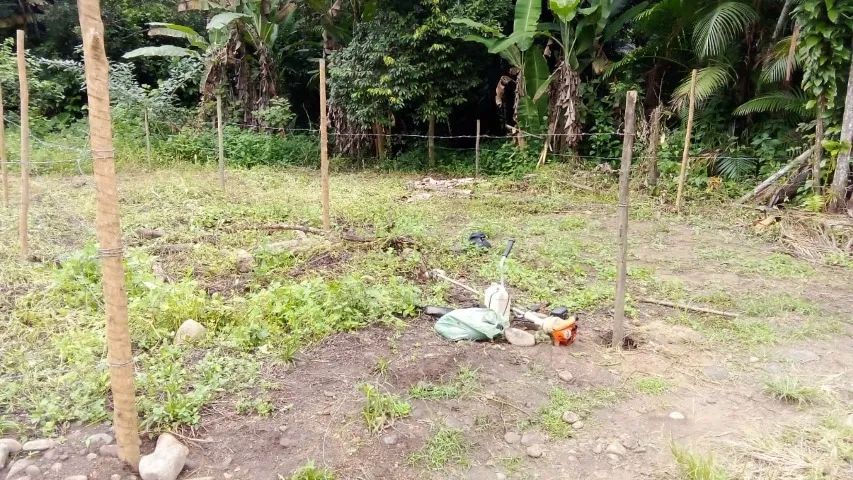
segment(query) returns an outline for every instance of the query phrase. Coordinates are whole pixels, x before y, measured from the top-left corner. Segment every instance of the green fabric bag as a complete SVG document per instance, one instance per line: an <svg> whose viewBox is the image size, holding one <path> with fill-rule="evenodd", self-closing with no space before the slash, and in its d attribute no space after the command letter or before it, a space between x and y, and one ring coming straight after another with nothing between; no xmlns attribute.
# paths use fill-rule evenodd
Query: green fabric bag
<svg viewBox="0 0 853 480"><path fill-rule="evenodd" d="M504 329L508 326L497 312L486 308L468 308L454 310L442 316L435 324L435 330L446 339L453 341L467 340L472 341L491 340L498 336L503 334Z"/></svg>

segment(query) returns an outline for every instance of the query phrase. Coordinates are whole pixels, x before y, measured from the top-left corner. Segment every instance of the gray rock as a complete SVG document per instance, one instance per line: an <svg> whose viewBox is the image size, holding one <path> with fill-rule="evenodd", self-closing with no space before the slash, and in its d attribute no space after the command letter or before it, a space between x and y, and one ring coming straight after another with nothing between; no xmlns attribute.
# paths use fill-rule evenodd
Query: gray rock
<svg viewBox="0 0 853 480"><path fill-rule="evenodd" d="M517 443L521 440L521 436L519 433L510 431L511 432L506 432L504 436L504 440L509 444L513 444Z"/></svg>
<svg viewBox="0 0 853 480"><path fill-rule="evenodd" d="M506 480L507 478L507 477L504 473L500 472L496 472L495 476L496 480Z"/></svg>
<svg viewBox="0 0 853 480"><path fill-rule="evenodd" d="M30 465L25 468L25 472L27 476L28 476L32 479L36 479L41 478L42 474L41 470L40 469L37 465Z"/></svg>
<svg viewBox="0 0 853 480"><path fill-rule="evenodd" d="M204 326L192 319L189 319L183 322L176 332L174 342L176 344L183 344L189 342L197 341L205 337L207 330Z"/></svg>
<svg viewBox="0 0 853 480"><path fill-rule="evenodd" d="M563 413L562 418L564 422L572 424L581 420L581 416L576 413L572 411L567 411Z"/></svg>
<svg viewBox="0 0 853 480"><path fill-rule="evenodd" d="M523 347L530 347L535 345L536 341L534 335L523 330L511 327L505 330L504 333L505 337L510 344Z"/></svg>
<svg viewBox="0 0 853 480"><path fill-rule="evenodd" d="M383 444L388 446L392 446L397 444L399 440L399 436L395 433L392 433L382 436L381 440Z"/></svg>
<svg viewBox="0 0 853 480"><path fill-rule="evenodd" d="M85 475L71 475L73 476L69 476L65 477L65 480L88 480L88 477Z"/></svg>
<svg viewBox="0 0 853 480"><path fill-rule="evenodd" d="M89 461L93 461L97 459L98 457L99 456L95 453L90 453L86 455L86 459Z"/></svg>
<svg viewBox="0 0 853 480"><path fill-rule="evenodd" d="M141 458L139 465L139 474L143 480L175 480L183 468L189 452L188 448L182 444L173 436L167 433L164 433L159 436L154 452Z"/></svg>
<svg viewBox="0 0 853 480"><path fill-rule="evenodd" d="M615 454L621 456L627 455L627 450L620 442L614 441L609 444L606 449L606 453Z"/></svg>
<svg viewBox="0 0 853 480"><path fill-rule="evenodd" d="M812 362L816 361L820 359L819 355L811 351L807 350L789 350L785 356L789 361L804 363Z"/></svg>
<svg viewBox="0 0 853 480"><path fill-rule="evenodd" d="M8 472L6 478L11 479L24 472L29 466L33 465L32 461L26 458L21 459L17 460L11 464Z"/></svg>
<svg viewBox="0 0 853 480"><path fill-rule="evenodd" d="M255 264L254 257L250 253L242 249L237 251L237 255L236 268L239 273L247 273L253 270Z"/></svg>
<svg viewBox="0 0 853 480"><path fill-rule="evenodd" d="M529 457L534 458L541 458L544 454L544 450L542 444L534 444L526 447L526 453Z"/></svg>
<svg viewBox="0 0 853 480"><path fill-rule="evenodd" d="M675 420L684 420L686 417L681 412L677 411L674 411L669 414L669 418Z"/></svg>
<svg viewBox="0 0 853 480"><path fill-rule="evenodd" d="M544 435L542 432L534 431L524 432L521 438L521 444L525 446L531 446L535 444L540 444L544 442Z"/></svg>
<svg viewBox="0 0 853 480"><path fill-rule="evenodd" d="M85 442L89 451L94 452L98 450L102 446L111 444L115 441L112 435L105 433L99 433L88 436Z"/></svg>
<svg viewBox="0 0 853 480"><path fill-rule="evenodd" d="M57 444L54 440L50 439L39 439L35 440L29 441L22 445L22 451L41 451L48 450L55 447Z"/></svg>
<svg viewBox="0 0 853 480"><path fill-rule="evenodd" d="M626 448L630 450L634 450L639 447L639 440L627 434L622 434L619 438L622 445Z"/></svg>
<svg viewBox="0 0 853 480"><path fill-rule="evenodd" d="M7 461L11 453L8 447L4 445L0 444L0 471L4 468Z"/></svg>
<svg viewBox="0 0 853 480"><path fill-rule="evenodd" d="M100 456L118 458L119 451L118 446L114 444L108 445L103 445L98 449L98 453Z"/></svg>
<svg viewBox="0 0 853 480"><path fill-rule="evenodd" d="M21 451L22 447L21 443L11 438L2 438L0 441L0 446L4 446L8 448L9 453L16 453Z"/></svg>
<svg viewBox="0 0 853 480"><path fill-rule="evenodd" d="M569 383L573 382L574 378L573 374L570 371L566 370L562 370L558 372L558 377L563 381Z"/></svg>
<svg viewBox="0 0 853 480"><path fill-rule="evenodd" d="M121 480L121 475L117 474L112 474L110 478L110 480Z"/></svg>
<svg viewBox="0 0 853 480"><path fill-rule="evenodd" d="M608 458L611 463L617 463L620 459L621 458L619 455L612 453L608 453L607 456Z"/></svg>
<svg viewBox="0 0 853 480"><path fill-rule="evenodd" d="M583 428L584 426L585 425L583 421L578 421L573 423L572 422L572 427L577 430L579 430Z"/></svg>

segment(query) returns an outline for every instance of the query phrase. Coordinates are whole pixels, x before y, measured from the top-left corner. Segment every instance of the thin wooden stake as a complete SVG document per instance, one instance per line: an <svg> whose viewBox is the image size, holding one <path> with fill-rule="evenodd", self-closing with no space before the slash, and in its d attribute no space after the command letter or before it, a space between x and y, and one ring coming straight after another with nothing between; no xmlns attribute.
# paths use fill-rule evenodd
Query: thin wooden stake
<svg viewBox="0 0 853 480"><path fill-rule="evenodd" d="M480 123L480 119L477 119L476 124L475 150L475 177L479 177L479 170L480 164L479 166L480 154L480 130L481 126Z"/></svg>
<svg viewBox="0 0 853 480"><path fill-rule="evenodd" d="M636 126L635 121L635 110L637 98L637 91L627 91L624 125L624 132L619 183L618 223L619 251L617 258L617 279L615 297L615 305L613 325L612 347L621 349L624 336L624 319L627 267L629 190L629 180Z"/></svg>
<svg viewBox="0 0 853 480"><path fill-rule="evenodd" d="M686 127L685 138L677 192L676 203L676 211L680 213L683 203L683 192L687 173L689 157L689 152L695 105L695 94L697 75L697 70L693 69L691 75L691 79L689 95L689 102L688 119Z"/></svg>
<svg viewBox="0 0 853 480"><path fill-rule="evenodd" d="M658 105L652 112L651 119L648 156L647 185L652 190L656 189L659 176L658 157L658 153L660 142L660 136L662 109L662 105Z"/></svg>
<svg viewBox="0 0 853 480"><path fill-rule="evenodd" d="M5 121L3 100L2 91L2 85L0 85L0 176L2 176L3 194L3 204L4 208L9 208L9 191L7 165L6 138L5 133Z"/></svg>
<svg viewBox="0 0 853 480"><path fill-rule="evenodd" d="M134 367L128 321L127 297L124 286L124 274L117 186L114 158L108 79L108 65L104 43L104 31L99 0L78 0L79 19L83 41L86 87L88 98L90 139L96 190L96 222L106 315L107 356L114 413L114 424L119 450L119 458L128 463L134 470L138 469L140 450L134 380Z"/></svg>
<svg viewBox="0 0 853 480"><path fill-rule="evenodd" d="M30 199L29 186L29 155L30 151L29 114L29 92L26 68L25 47L25 32L17 29L17 62L20 96L20 138L21 198L21 204L19 222L19 240L22 258L26 260L29 255L28 226L28 216Z"/></svg>
<svg viewBox="0 0 853 480"><path fill-rule="evenodd" d="M225 188L225 164L223 134L222 105L221 95L217 94L216 97L217 119L218 163L220 188Z"/></svg>
<svg viewBox="0 0 853 480"><path fill-rule="evenodd" d="M143 113L144 129L146 144L146 154L148 167L150 168L152 164L151 153L151 146L149 126L149 113L147 105Z"/></svg>
<svg viewBox="0 0 853 480"><path fill-rule="evenodd" d="M321 193L322 215L323 228L327 231L331 229L330 217L329 180L328 138L328 117L326 87L326 64L325 59L321 59L319 67L320 75L320 157L321 163L320 167L321 171Z"/></svg>

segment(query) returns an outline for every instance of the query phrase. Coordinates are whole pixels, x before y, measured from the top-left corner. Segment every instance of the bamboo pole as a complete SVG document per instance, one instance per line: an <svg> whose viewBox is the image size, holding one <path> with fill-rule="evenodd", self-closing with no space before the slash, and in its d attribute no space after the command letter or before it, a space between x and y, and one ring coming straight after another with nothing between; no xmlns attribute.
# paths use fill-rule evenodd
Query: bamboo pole
<svg viewBox="0 0 853 480"><path fill-rule="evenodd" d="M149 111L147 105L143 113L144 129L146 144L146 154L148 166L150 168L152 164L151 153L150 130L149 129Z"/></svg>
<svg viewBox="0 0 853 480"><path fill-rule="evenodd" d="M217 121L218 161L219 179L220 187L224 189L225 187L225 159L224 155L223 126L222 102L220 94L216 94Z"/></svg>
<svg viewBox="0 0 853 480"><path fill-rule="evenodd" d="M637 98L637 92L633 90L627 92L624 125L624 132L619 183L618 218L618 230L619 250L617 258L617 277L613 326L612 347L621 349L624 336L624 318L627 270L629 187L629 180L636 126L635 121L635 110Z"/></svg>
<svg viewBox="0 0 853 480"><path fill-rule="evenodd" d="M329 178L328 137L328 116L326 92L326 64L325 59L321 59L319 67L320 77L320 132L321 188L322 217L323 227L327 231L331 229L330 219Z"/></svg>
<svg viewBox="0 0 853 480"><path fill-rule="evenodd" d="M476 124L475 150L475 177L479 177L480 149L480 127L481 129L480 119L477 119Z"/></svg>
<svg viewBox="0 0 853 480"><path fill-rule="evenodd" d="M101 264L106 315L107 361L109 367L114 411L114 424L119 450L119 458L128 463L134 470L138 469L140 441L138 433L138 420L135 400L134 369L128 322L127 298L124 286L124 275L117 187L115 169L108 81L108 66L104 43L104 31L99 0L78 0L79 19L83 41L86 84L88 98L90 138L96 190L96 224Z"/></svg>
<svg viewBox="0 0 853 480"><path fill-rule="evenodd" d="M697 75L697 69L692 69L689 96L689 103L688 118L686 127L685 138L682 157L676 201L676 211L680 213L683 203L683 192L687 173L689 158L689 152L695 105L695 94Z"/></svg>
<svg viewBox="0 0 853 480"><path fill-rule="evenodd" d="M28 220L30 198L29 187L29 155L30 151L29 114L29 92L26 68L25 49L25 32L17 29L17 62L20 96L20 138L21 198L21 204L19 222L19 240L22 259L27 259L29 255Z"/></svg>
<svg viewBox="0 0 853 480"><path fill-rule="evenodd" d="M3 204L4 208L9 208L9 191L7 165L6 136L5 133L5 121L3 100L2 91L2 85L0 85L0 176L2 177L3 193Z"/></svg>
<svg viewBox="0 0 853 480"><path fill-rule="evenodd" d="M660 142L661 119L662 113L662 105L658 105L652 112L649 141L647 180L647 186L653 190L656 189L659 177L658 158L658 153Z"/></svg>

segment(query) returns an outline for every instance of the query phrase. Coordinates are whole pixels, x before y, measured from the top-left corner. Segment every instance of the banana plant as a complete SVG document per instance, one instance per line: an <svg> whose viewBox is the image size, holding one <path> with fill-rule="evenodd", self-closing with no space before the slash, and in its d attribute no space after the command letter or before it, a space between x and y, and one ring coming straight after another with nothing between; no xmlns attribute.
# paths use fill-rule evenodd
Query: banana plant
<svg viewBox="0 0 853 480"><path fill-rule="evenodd" d="M541 14L541 0L517 0L515 7L512 34L506 35L498 29L467 18L453 18L451 22L468 27L469 31L460 38L484 45L490 53L498 55L507 61L511 67L509 74L503 76L497 88L496 103L502 105L504 87L511 82L515 82L514 112L517 124L524 131L535 133L543 133L548 106L547 85L549 81L549 74L542 47L534 43L535 38L544 34L539 28L539 21ZM523 137L519 136L519 142L523 145Z"/></svg>

